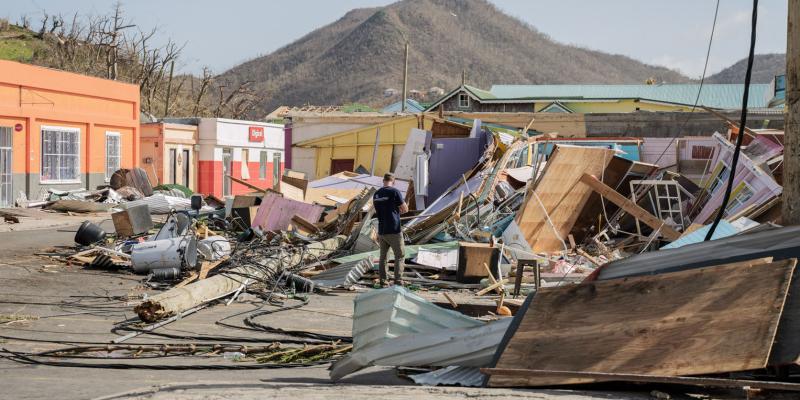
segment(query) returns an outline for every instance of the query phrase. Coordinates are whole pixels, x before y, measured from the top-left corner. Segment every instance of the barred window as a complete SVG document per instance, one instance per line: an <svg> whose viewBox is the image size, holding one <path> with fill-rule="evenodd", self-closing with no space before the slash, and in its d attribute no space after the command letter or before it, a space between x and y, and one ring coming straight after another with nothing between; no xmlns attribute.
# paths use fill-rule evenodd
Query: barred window
<svg viewBox="0 0 800 400"><path fill-rule="evenodd" d="M41 155L42 159L41 170L41 181L45 183L67 183L80 182L80 130L75 128L42 126L41 130L42 136L42 146Z"/></svg>
<svg viewBox="0 0 800 400"><path fill-rule="evenodd" d="M106 181L109 181L114 172L120 169L121 157L121 147L120 132L106 132L106 170L105 177Z"/></svg>

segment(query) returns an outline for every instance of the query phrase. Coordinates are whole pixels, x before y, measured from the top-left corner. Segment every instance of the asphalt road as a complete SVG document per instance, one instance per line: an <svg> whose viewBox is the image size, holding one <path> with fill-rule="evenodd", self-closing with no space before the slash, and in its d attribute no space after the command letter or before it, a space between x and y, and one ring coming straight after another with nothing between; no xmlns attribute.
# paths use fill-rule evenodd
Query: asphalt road
<svg viewBox="0 0 800 400"><path fill-rule="evenodd" d="M0 399L57 399L61 400L103 398L126 399L261 399L284 398L323 399L460 399L471 398L516 399L521 398L552 399L649 399L651 388L622 387L623 391L606 389L583 391L483 389L479 388L434 388L413 386L413 382L398 376L393 368L373 367L352 375L335 384L328 379L327 365L310 367L251 370L178 370L83 368L22 364L0 357ZM33 253L57 246L71 246L74 233L50 229L33 231L0 233L0 316L17 318L22 320L0 322L0 348L18 352L38 352L63 348L57 341L106 343L119 336L111 331L117 323L134 318L132 301L154 291L142 286L142 277L126 272L91 270L78 266L71 266ZM263 316L258 322L279 328L349 336L351 328L352 303L355 293L342 292L327 296L314 295L306 307ZM264 304L254 302L235 302L229 306L217 305L200 311L161 328L157 332L178 335L200 335L225 337L224 343L236 343L240 338L256 339L263 345L281 338L267 333L227 328L215 323L227 317L226 322L240 325L245 312ZM236 362L217 355L210 356L172 357L149 360L68 360L82 362L188 365L212 365L235 366ZM138 344L201 343L193 339L174 339L143 335L125 343Z"/></svg>

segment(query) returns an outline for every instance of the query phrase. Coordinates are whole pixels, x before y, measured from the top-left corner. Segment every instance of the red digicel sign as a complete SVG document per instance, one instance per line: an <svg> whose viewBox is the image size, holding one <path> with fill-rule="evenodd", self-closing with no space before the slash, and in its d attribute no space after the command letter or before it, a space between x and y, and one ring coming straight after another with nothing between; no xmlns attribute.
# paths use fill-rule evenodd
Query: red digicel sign
<svg viewBox="0 0 800 400"><path fill-rule="evenodd" d="M250 127L249 128L249 141L252 142L263 142L264 140L264 128L262 127L256 127L252 126Z"/></svg>

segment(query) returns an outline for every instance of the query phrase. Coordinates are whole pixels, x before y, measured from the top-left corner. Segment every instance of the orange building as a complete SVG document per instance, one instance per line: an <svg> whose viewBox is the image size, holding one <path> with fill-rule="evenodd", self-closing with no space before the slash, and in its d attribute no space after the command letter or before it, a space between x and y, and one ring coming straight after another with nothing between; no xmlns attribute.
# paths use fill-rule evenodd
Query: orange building
<svg viewBox="0 0 800 400"><path fill-rule="evenodd" d="M140 163L146 172L152 185L165 184L179 184L187 187L193 191L197 191L197 169L198 159L197 155L198 131L197 125L163 122L141 123L140 142L141 159Z"/></svg>
<svg viewBox="0 0 800 400"><path fill-rule="evenodd" d="M92 189L106 184L112 173L119 168L130 168L138 165L139 95L138 85L124 83L8 61L0 61L0 207L12 206L19 193L24 192L30 199L39 198L41 191L50 188L65 190L80 188Z"/></svg>

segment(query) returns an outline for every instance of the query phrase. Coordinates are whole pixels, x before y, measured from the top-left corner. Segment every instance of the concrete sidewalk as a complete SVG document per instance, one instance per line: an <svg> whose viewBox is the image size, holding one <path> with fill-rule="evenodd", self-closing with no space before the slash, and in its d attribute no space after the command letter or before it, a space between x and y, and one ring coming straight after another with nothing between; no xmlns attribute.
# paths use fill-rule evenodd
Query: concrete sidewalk
<svg viewBox="0 0 800 400"><path fill-rule="evenodd" d="M10 232L29 231L60 228L71 226L77 226L86 220L97 223L106 220L111 220L110 212L96 213L85 213L87 214L54 212L36 208L0 208L0 215L6 214L15 216L19 219L20 223L11 223L0 220L0 232Z"/></svg>

